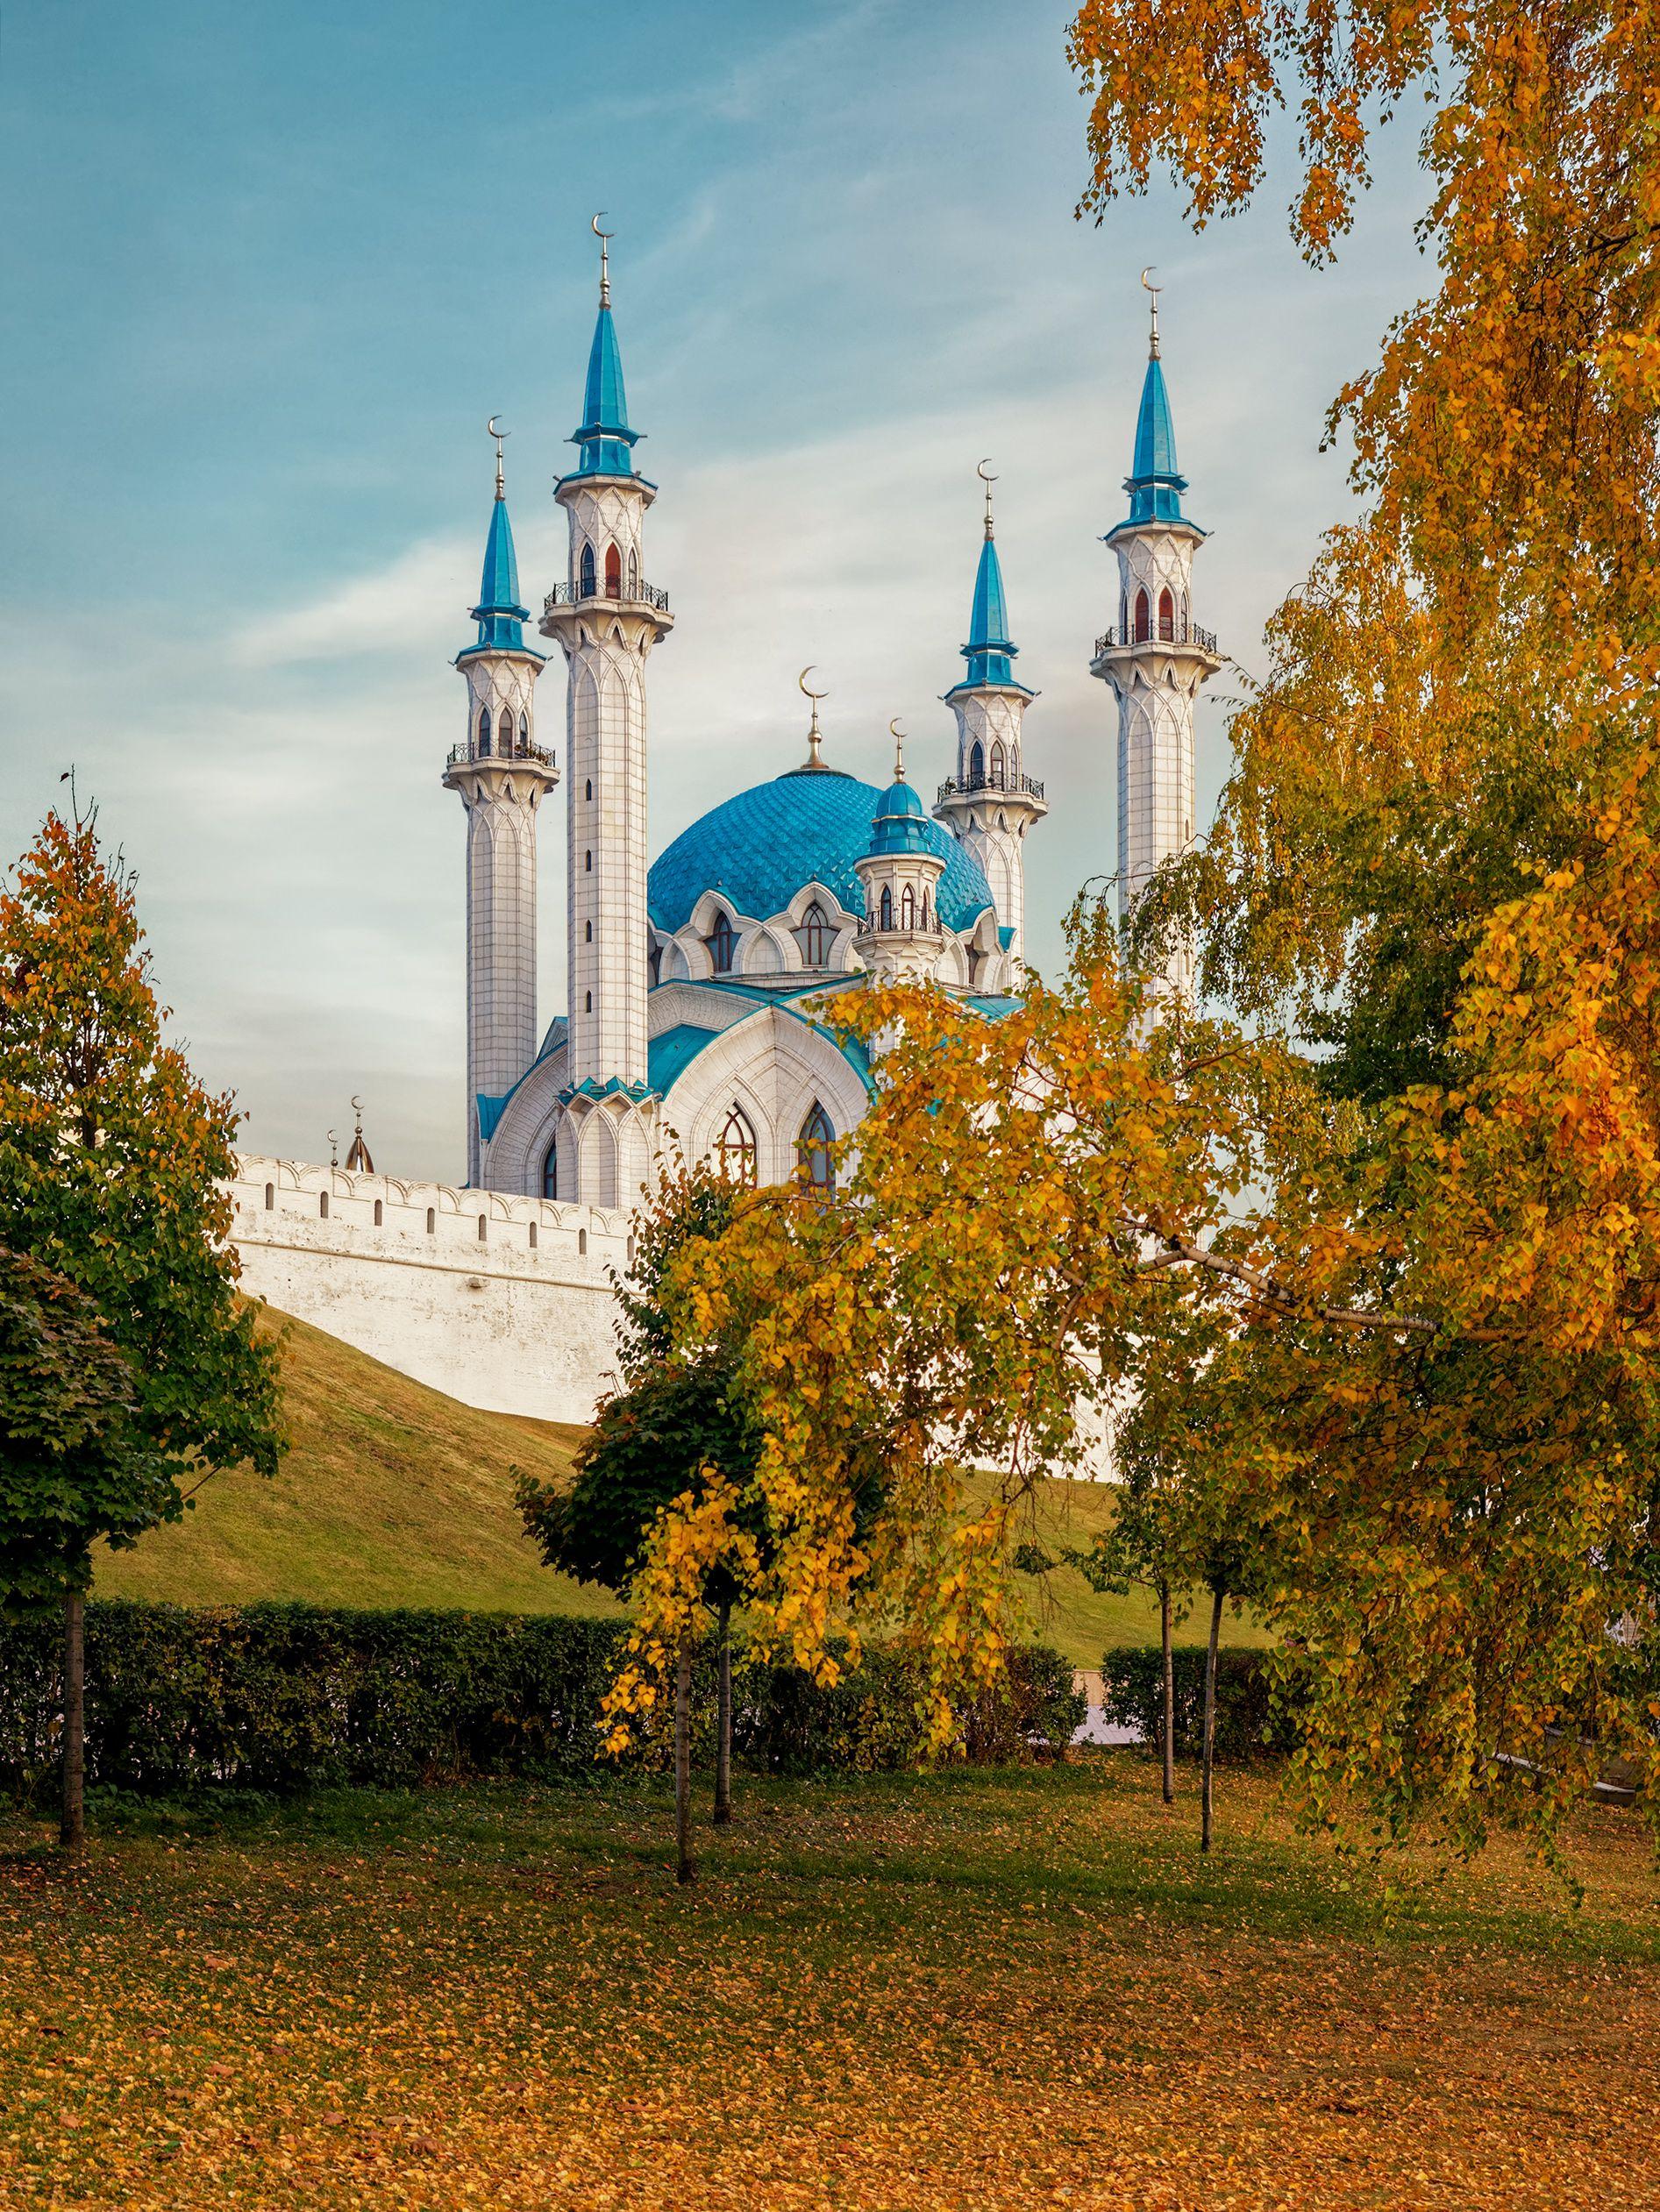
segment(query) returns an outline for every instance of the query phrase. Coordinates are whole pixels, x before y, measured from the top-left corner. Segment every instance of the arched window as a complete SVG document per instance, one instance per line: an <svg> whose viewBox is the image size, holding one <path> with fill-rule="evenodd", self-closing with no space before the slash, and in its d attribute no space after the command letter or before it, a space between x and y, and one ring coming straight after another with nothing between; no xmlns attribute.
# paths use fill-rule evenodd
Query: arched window
<svg viewBox="0 0 1660 2212"><path fill-rule="evenodd" d="M931 930L934 926L931 902L931 894L925 889L923 900L922 927L926 931Z"/></svg>
<svg viewBox="0 0 1660 2212"><path fill-rule="evenodd" d="M1004 789L1006 782L1006 758L1001 743L998 741L994 744L991 759L991 783L994 788Z"/></svg>
<svg viewBox="0 0 1660 2212"><path fill-rule="evenodd" d="M714 971L717 974L730 973L732 964L735 940L730 919L723 911L718 911L712 928L706 941Z"/></svg>
<svg viewBox="0 0 1660 2212"><path fill-rule="evenodd" d="M592 1014L593 1009L593 997L592 991L585 992L585 1013Z"/></svg>
<svg viewBox="0 0 1660 2212"><path fill-rule="evenodd" d="M1173 595L1167 586L1161 591L1158 608L1159 638L1169 643L1173 640L1175 628Z"/></svg>
<svg viewBox="0 0 1660 2212"><path fill-rule="evenodd" d="M716 1149L720 1170L729 1179L752 1188L758 1180L758 1149L753 1129L740 1106L735 1101L720 1132Z"/></svg>
<svg viewBox="0 0 1660 2212"><path fill-rule="evenodd" d="M374 1204L374 1226L379 1227L383 1226L383 1202L377 1198Z"/></svg>
<svg viewBox="0 0 1660 2212"><path fill-rule="evenodd" d="M1151 637L1151 606L1147 592L1143 587L1137 592L1135 611L1135 642L1146 642Z"/></svg>
<svg viewBox="0 0 1660 2212"><path fill-rule="evenodd" d="M628 576L629 594L630 599L638 598L639 579L638 552L631 545L628 558Z"/></svg>
<svg viewBox="0 0 1660 2212"><path fill-rule="evenodd" d="M588 942L593 942L593 928L592 920L585 921L584 929L584 941Z"/></svg>
<svg viewBox="0 0 1660 2212"><path fill-rule="evenodd" d="M1120 633L1121 638L1127 635L1129 628L1129 603L1127 595L1121 592L1121 608Z"/></svg>
<svg viewBox="0 0 1660 2212"><path fill-rule="evenodd" d="M605 593L608 599L614 600L621 596L622 568L620 552L613 541L608 544L605 558Z"/></svg>
<svg viewBox="0 0 1660 2212"><path fill-rule="evenodd" d="M800 935L800 941L804 964L810 968L823 967L829 962L833 935L822 907L814 900L803 914Z"/></svg>
<svg viewBox="0 0 1660 2212"><path fill-rule="evenodd" d="M806 1117L797 1138L798 1165L805 1179L814 1191L827 1196L834 1192L834 1161L831 1149L836 1137L830 1120L822 1106L816 1101Z"/></svg>
<svg viewBox="0 0 1660 2212"><path fill-rule="evenodd" d="M908 884L903 887L901 904L901 928L907 933L914 933L915 923L915 900L914 888Z"/></svg>
<svg viewBox="0 0 1660 2212"><path fill-rule="evenodd" d="M538 1225L532 1221L529 1226L529 1233L528 1239L529 1248L533 1250L538 1248Z"/></svg>
<svg viewBox="0 0 1660 2212"><path fill-rule="evenodd" d="M487 1241L488 1217L484 1213L477 1216L477 1237L479 1241Z"/></svg>
<svg viewBox="0 0 1660 2212"><path fill-rule="evenodd" d="M274 1210L274 1186L268 1183L264 1187L264 1210Z"/></svg>
<svg viewBox="0 0 1660 2212"><path fill-rule="evenodd" d="M558 1164L557 1142L549 1144L543 1164L542 1174L542 1196L548 1201L558 1198Z"/></svg>
<svg viewBox="0 0 1660 2212"><path fill-rule="evenodd" d="M330 1205L329 1195L328 1191L320 1192L319 1207L319 1217L325 1220L329 1217Z"/></svg>
<svg viewBox="0 0 1660 2212"><path fill-rule="evenodd" d="M579 1229L578 1235L578 1249L580 1256L586 1256L588 1250L588 1233L586 1229Z"/></svg>
<svg viewBox="0 0 1660 2212"><path fill-rule="evenodd" d="M436 1210L429 1207L426 1211L425 1222L426 1233L430 1235L435 1234L436 1225Z"/></svg>
<svg viewBox="0 0 1660 2212"><path fill-rule="evenodd" d="M892 931L894 925L894 911L891 887L884 884L880 894L879 914L880 917L879 927L884 932Z"/></svg>
<svg viewBox="0 0 1660 2212"><path fill-rule="evenodd" d="M489 709L481 709L479 718L477 737L477 750L480 757L488 757L492 750L492 728Z"/></svg>
<svg viewBox="0 0 1660 2212"><path fill-rule="evenodd" d="M591 779L587 779L585 782L585 801L591 803L594 797L593 783Z"/></svg>
<svg viewBox="0 0 1660 2212"><path fill-rule="evenodd" d="M580 587L581 598L590 598L595 594L595 565L592 545L585 544L581 551L580 565Z"/></svg>
<svg viewBox="0 0 1660 2212"><path fill-rule="evenodd" d="M519 720L518 736L521 750L528 749L530 738L527 714L521 710Z"/></svg>
<svg viewBox="0 0 1660 2212"><path fill-rule="evenodd" d="M591 872L593 858L591 850L585 850L585 872Z"/></svg>
<svg viewBox="0 0 1660 2212"><path fill-rule="evenodd" d="M976 739L971 750L969 760L969 780L971 788L980 786L984 778L984 753L982 744Z"/></svg>

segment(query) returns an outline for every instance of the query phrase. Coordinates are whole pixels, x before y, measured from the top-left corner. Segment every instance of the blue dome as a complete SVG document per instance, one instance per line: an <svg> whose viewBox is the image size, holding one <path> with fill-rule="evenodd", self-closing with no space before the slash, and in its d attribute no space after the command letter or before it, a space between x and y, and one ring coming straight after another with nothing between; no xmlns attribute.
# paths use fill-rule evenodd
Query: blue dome
<svg viewBox="0 0 1660 2212"><path fill-rule="evenodd" d="M809 881L819 881L853 914L863 913L863 894L853 864L869 850L873 820L888 802L879 788L837 771L793 772L744 792L713 809L683 832L651 867L647 902L657 926L671 932L685 925L703 893L716 891L740 914L763 919L781 912ZM965 933L994 900L980 865L937 824L919 814L923 843L947 862L936 896L937 910L946 928Z"/></svg>
<svg viewBox="0 0 1660 2212"><path fill-rule="evenodd" d="M880 799L867 851L872 856L924 851L935 849L927 833L930 826L916 792L900 776Z"/></svg>

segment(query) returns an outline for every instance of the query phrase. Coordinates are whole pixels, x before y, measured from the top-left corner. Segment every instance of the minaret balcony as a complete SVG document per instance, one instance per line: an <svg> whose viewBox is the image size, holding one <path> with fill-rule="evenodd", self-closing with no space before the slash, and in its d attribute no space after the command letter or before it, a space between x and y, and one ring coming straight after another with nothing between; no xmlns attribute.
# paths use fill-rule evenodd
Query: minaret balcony
<svg viewBox="0 0 1660 2212"><path fill-rule="evenodd" d="M516 741L511 745L481 750L475 743L461 743L453 747L449 754L446 767L451 770L464 765L531 764L547 769L553 768L553 755L551 750L539 747L527 742Z"/></svg>
<svg viewBox="0 0 1660 2212"><path fill-rule="evenodd" d="M948 779L937 787L937 806L944 804L952 798L987 793L997 793L1031 799L1041 803L1044 801L1044 784L1041 781L1022 774L987 772L976 775L971 774L960 781Z"/></svg>
<svg viewBox="0 0 1660 2212"><path fill-rule="evenodd" d="M1196 624L1175 620L1151 623L1131 629L1110 629L1095 640L1095 658L1114 652L1131 650L1143 645L1172 644L1194 648L1208 655L1220 658L1217 635Z"/></svg>
<svg viewBox="0 0 1660 2212"><path fill-rule="evenodd" d="M579 582L559 584L545 598L545 613L551 615L558 609L572 608L593 601L622 607L644 606L664 615L669 611L668 592L639 580L630 586L620 583L614 591L598 577L590 587Z"/></svg>

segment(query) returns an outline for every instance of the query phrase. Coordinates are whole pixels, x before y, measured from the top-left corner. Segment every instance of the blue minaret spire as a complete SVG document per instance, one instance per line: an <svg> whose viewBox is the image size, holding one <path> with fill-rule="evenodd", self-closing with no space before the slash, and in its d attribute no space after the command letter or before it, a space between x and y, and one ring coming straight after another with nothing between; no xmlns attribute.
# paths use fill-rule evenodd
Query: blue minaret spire
<svg viewBox="0 0 1660 2212"><path fill-rule="evenodd" d="M1139 405L1131 474L1123 483L1131 498L1129 522L1184 521L1179 497L1188 486L1179 472L1172 415L1161 364L1156 290L1149 287L1152 300L1149 358Z"/></svg>
<svg viewBox="0 0 1660 2212"><path fill-rule="evenodd" d="M515 546L505 497L502 437L509 433L496 434L492 427L491 434L496 437L496 467L495 495L485 552L479 602L469 613L478 624L478 637L471 651L502 650L527 652L521 625L529 618L529 610L519 603L519 585Z"/></svg>
<svg viewBox="0 0 1660 2212"><path fill-rule="evenodd" d="M577 475L635 475L631 450L640 436L630 427L621 356L610 302L609 278L609 233L598 231L596 217L595 228L602 245L598 315L588 365L582 421L571 437L581 449Z"/></svg>
<svg viewBox="0 0 1660 2212"><path fill-rule="evenodd" d="M1001 945L1017 975L1024 927L1023 838L1028 829L1046 812L1042 785L1025 774L1022 757L1023 711L1034 693L1013 677L1012 662L1018 651L1011 640L1002 572L994 537L992 485L994 480L983 460L977 470L985 486L985 517L967 641L960 650L967 665L963 679L944 696L959 725L956 773L940 790L933 814L980 863L992 889Z"/></svg>

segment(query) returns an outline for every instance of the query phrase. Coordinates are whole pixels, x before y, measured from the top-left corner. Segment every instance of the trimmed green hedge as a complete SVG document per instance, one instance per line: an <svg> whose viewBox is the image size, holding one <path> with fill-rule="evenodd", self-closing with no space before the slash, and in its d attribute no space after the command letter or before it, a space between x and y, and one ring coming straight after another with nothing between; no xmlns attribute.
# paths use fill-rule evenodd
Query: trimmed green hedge
<svg viewBox="0 0 1660 2212"><path fill-rule="evenodd" d="M285 1793L337 1782L407 1786L460 1775L593 1771L601 1703L625 1627L616 1622L432 1611L357 1611L282 1603L210 1610L132 1601L93 1600L87 1604L88 1776L91 1783L156 1796L223 1782ZM773 1770L897 1768L915 1762L919 1739L909 1674L894 1654L876 1649L857 1673L823 1690L795 1669L740 1664L735 1677L734 1746L741 1759ZM26 1794L55 1768L61 1680L58 1624L38 1619L0 1626L0 1783ZM1013 1653L1006 1695L977 1700L964 1714L969 1757L989 1761L1058 1753L1084 1715L1066 1661L1037 1646ZM696 1691L702 1755L712 1750L714 1669L705 1656Z"/></svg>
<svg viewBox="0 0 1660 2212"><path fill-rule="evenodd" d="M1270 1655L1254 1648L1222 1648L1218 1651L1215 1753L1220 1760L1238 1760L1289 1749L1293 1732L1283 1698L1276 1699ZM1103 1711L1108 1723L1136 1729L1151 1747L1159 1748L1163 1730L1163 1663L1159 1647L1109 1648L1102 1656ZM1201 1753L1205 1647L1183 1646L1173 1649L1176 1755L1197 1759Z"/></svg>

